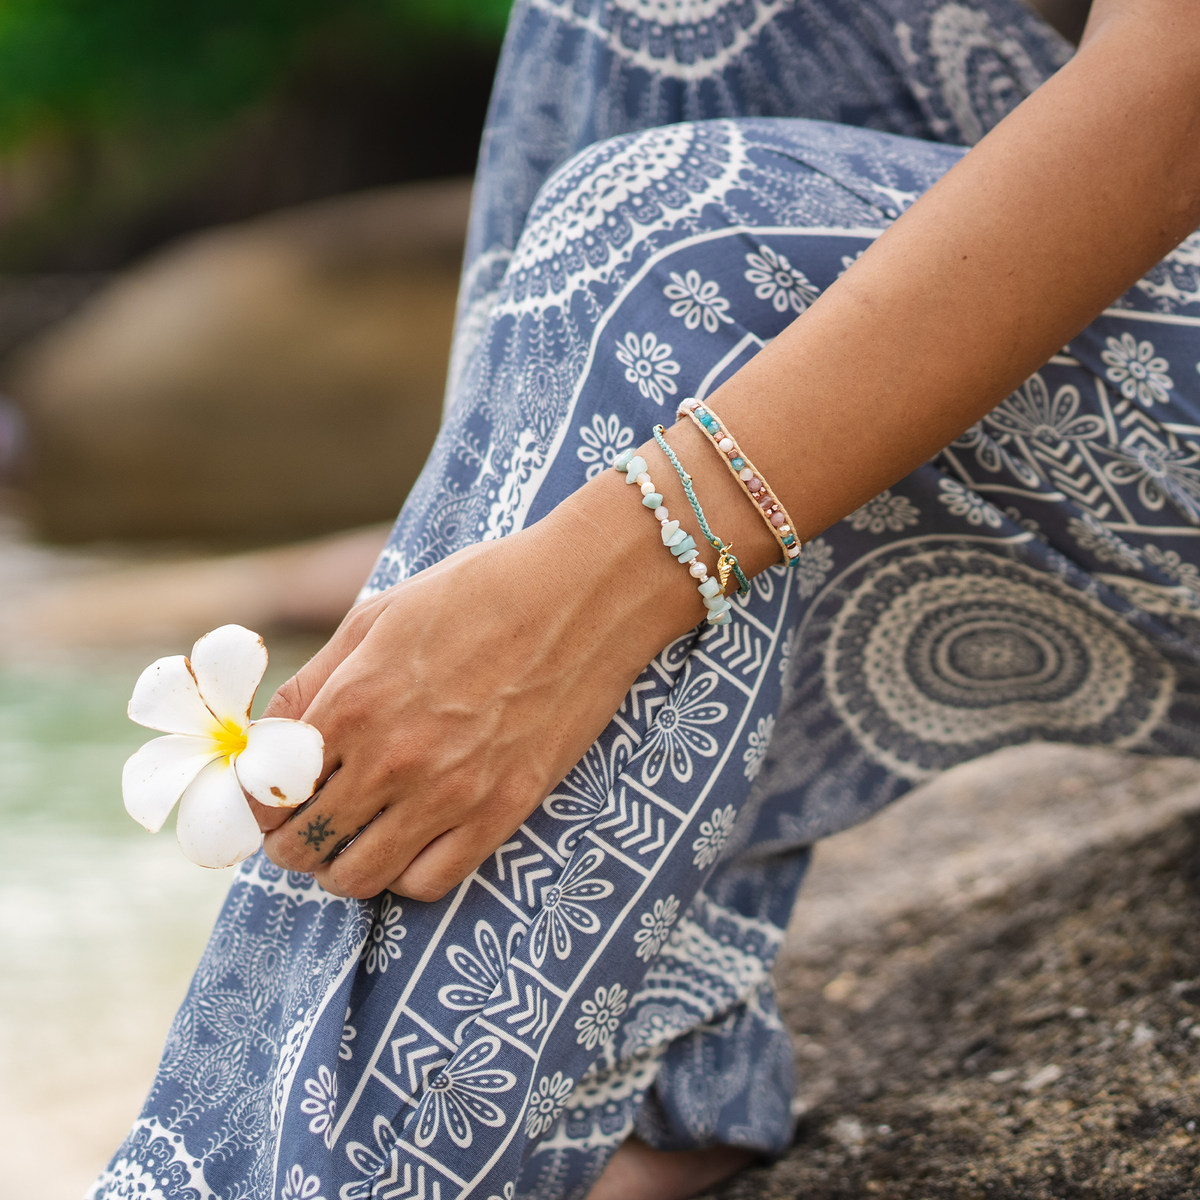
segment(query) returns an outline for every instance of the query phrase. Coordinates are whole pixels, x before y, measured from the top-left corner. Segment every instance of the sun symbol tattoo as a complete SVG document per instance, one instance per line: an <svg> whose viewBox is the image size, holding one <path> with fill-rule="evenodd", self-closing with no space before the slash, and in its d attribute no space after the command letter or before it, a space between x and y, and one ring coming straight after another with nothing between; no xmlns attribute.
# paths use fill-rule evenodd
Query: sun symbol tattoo
<svg viewBox="0 0 1200 1200"><path fill-rule="evenodd" d="M309 822L306 829L299 835L304 842L318 851L325 841L330 838L336 836L336 832L329 827L331 818L327 814Z"/></svg>

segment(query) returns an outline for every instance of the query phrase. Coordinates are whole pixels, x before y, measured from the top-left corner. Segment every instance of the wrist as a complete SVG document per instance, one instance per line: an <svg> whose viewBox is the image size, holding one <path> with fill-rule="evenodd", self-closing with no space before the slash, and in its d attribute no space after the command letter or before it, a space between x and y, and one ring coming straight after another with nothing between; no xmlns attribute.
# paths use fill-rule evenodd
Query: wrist
<svg viewBox="0 0 1200 1200"><path fill-rule="evenodd" d="M664 546L659 523L642 503L641 490L622 473L609 468L575 492L538 523L516 536L524 545L521 556L524 569L563 581L556 594L570 590L569 610L573 625L589 627L632 678L665 646L706 619L708 611L697 588L699 581ZM713 534L730 545L747 577L778 561L778 546L719 455L688 420L666 430L666 438L690 477ZM675 470L653 438L637 448L670 515L695 541L698 557L713 578L717 573L717 552L705 538Z"/></svg>
<svg viewBox="0 0 1200 1200"><path fill-rule="evenodd" d="M642 503L640 488L627 484L625 475L609 468L575 492L538 523L519 535L530 540L529 560L549 563L545 570L562 581L555 591L570 591L568 603L576 629L591 626L595 639L623 661L624 670L635 676L662 648L703 620L706 612L692 580L663 544L659 523ZM697 546L713 570L717 557L695 530ZM680 488L680 502L687 507Z"/></svg>

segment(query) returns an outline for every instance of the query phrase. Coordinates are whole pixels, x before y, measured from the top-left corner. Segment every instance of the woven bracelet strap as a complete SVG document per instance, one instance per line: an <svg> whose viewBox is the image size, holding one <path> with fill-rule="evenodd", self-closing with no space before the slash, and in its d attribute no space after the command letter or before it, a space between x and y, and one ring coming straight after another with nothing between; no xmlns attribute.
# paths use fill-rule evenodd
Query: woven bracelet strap
<svg viewBox="0 0 1200 1200"><path fill-rule="evenodd" d="M691 477L684 469L674 451L666 441L664 427L660 424L653 427L652 433L657 443L671 463L679 478L687 498L696 516L704 536L718 553L718 579L723 593L731 571L737 581L739 595L746 596L750 589L749 581L742 571L735 556L731 553L732 544L726 543L712 532L693 489Z"/></svg>
<svg viewBox="0 0 1200 1200"><path fill-rule="evenodd" d="M728 430L723 428L715 415L694 398L688 398L681 402L677 410L678 415L689 417L715 447L745 493L753 502L783 552L783 565L792 566L799 562L801 547L790 518L780 502L774 496L752 463L740 449Z"/></svg>

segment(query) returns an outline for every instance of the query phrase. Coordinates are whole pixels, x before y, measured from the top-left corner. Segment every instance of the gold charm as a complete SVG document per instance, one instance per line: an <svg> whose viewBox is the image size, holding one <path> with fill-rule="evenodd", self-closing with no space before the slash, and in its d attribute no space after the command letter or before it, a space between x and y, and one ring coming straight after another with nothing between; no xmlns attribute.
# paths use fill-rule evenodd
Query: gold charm
<svg viewBox="0 0 1200 1200"><path fill-rule="evenodd" d="M732 544L728 544L722 547L717 564L718 576L721 592L724 593L730 575L736 560L729 552L732 548Z"/></svg>

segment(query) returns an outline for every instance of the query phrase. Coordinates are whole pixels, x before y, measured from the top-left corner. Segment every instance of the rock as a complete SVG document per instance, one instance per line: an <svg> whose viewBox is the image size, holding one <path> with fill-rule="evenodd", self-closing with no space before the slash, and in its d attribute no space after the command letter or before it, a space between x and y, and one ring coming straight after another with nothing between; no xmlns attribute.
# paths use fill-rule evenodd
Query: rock
<svg viewBox="0 0 1200 1200"><path fill-rule="evenodd" d="M835 1200L876 1195L889 1200L1127 1200L1132 1196L1196 1197L1200 1166L1196 1097L1200 1079L1200 1008L1187 1000L1200 971L1200 763L1063 746L1017 747L954 769L866 823L819 844L776 971L781 1013L796 1039L799 1124L794 1144L778 1162L747 1171L707 1195L725 1200Z"/></svg>
<svg viewBox="0 0 1200 1200"><path fill-rule="evenodd" d="M1091 5L1091 0L1030 0L1031 6L1036 10L1059 32L1070 41L1076 44L1080 41Z"/></svg>
<svg viewBox="0 0 1200 1200"><path fill-rule="evenodd" d="M32 464L32 520L41 535L60 541L143 538L235 539L244 543L292 539L392 518L423 463L438 427L469 196L469 180L451 180L386 188L322 202L185 239L126 273L17 358L8 389L27 415Z"/></svg>
<svg viewBox="0 0 1200 1200"><path fill-rule="evenodd" d="M116 565L99 561L77 563L70 574L63 565L30 580L8 599L0 589L0 659L38 658L49 652L79 648L180 647L220 624L237 622L264 634L332 631L352 604L385 541L388 526L374 526L290 546L235 555L138 565Z"/></svg>

